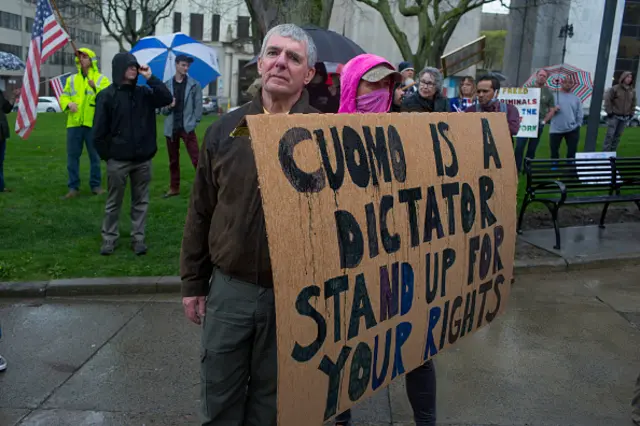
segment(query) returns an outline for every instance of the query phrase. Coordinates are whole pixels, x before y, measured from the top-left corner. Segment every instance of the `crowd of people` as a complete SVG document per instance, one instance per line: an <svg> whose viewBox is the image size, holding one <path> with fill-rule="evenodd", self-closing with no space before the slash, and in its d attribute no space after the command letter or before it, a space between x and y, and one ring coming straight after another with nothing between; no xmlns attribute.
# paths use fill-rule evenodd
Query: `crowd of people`
<svg viewBox="0 0 640 426"><path fill-rule="evenodd" d="M90 184L93 194L102 194L99 159L106 161L108 193L103 224L101 254L113 254L119 237L118 220L127 181L131 181L132 248L136 254L145 254L144 231L149 199L151 160L156 153L156 109L167 116L164 129L170 161L170 185L165 197L176 196L180 192L179 145L182 138L196 171L184 229L180 259L184 313L189 320L202 326L201 391L203 426L276 425L277 360L274 286L256 167L245 117L260 114L305 114L321 112L343 114L409 112L505 112L510 134L515 137L521 125L517 108L497 101L501 81L492 76L463 78L457 96L449 99L443 95L443 77L439 69L428 67L420 71L414 83L415 69L405 61L396 69L387 59L371 54L358 55L331 76L317 59L317 49L306 32L292 23L273 27L265 36L257 64L261 78L252 101L222 116L208 128L200 150L194 133L202 115L201 86L187 75L192 58L177 56L175 77L165 83L152 75L150 68L128 53L119 53L112 59L113 83L100 73L93 52L81 48L77 57L78 73L68 79L61 102L69 117L67 139L69 190L65 198L75 198L79 191L78 160L85 144L91 160ZM562 82L563 92L555 96L544 86L548 77L543 69L538 73L537 84L542 90L539 138L518 139L514 146L519 170L525 148L529 158L534 156L543 127L549 123L552 157L558 159L561 140L566 140L568 158L575 155L582 117L581 101L571 92L574 82L567 78ZM436 425L436 379L434 363L430 360L406 375L406 389L417 426ZM607 96L611 149L615 147L628 112L626 95L630 81L627 75ZM9 132L4 117L0 116L1 155ZM336 417L335 425L351 425L351 413L349 409ZM640 416L640 377L635 401L636 413ZM10 110L11 102L0 97L0 110ZM139 74L147 80L145 87L136 84Z"/></svg>

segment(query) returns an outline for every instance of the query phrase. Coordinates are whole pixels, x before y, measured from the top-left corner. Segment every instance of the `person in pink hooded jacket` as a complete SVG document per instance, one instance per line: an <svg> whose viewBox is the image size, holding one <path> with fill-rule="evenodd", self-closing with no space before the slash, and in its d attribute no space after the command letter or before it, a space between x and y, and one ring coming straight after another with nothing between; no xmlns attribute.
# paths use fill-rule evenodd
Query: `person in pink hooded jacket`
<svg viewBox="0 0 640 426"><path fill-rule="evenodd" d="M390 111L392 105L395 83L401 80L401 76L388 61L381 57L371 54L362 54L352 59L344 66L341 76L341 93L340 104L338 113L352 114L357 113L386 113ZM414 419L416 426L436 426L436 380L433 362L429 360L424 364L405 375L407 394L414 413ZM351 424L351 412L348 410L335 417L335 425L345 426Z"/></svg>
<svg viewBox="0 0 640 426"><path fill-rule="evenodd" d="M371 54L362 54L352 59L344 66L340 77L341 93L338 113L385 113L390 111L393 98L393 85L401 79L400 75L388 61L381 57Z"/></svg>

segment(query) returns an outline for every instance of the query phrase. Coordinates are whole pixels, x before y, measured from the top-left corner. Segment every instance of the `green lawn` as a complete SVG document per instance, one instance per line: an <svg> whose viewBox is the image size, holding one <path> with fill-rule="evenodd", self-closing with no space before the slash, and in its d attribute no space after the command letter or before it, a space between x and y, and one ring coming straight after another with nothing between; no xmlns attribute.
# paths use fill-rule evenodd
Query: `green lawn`
<svg viewBox="0 0 640 426"><path fill-rule="evenodd" d="M617 155L621 157L640 157L640 127L634 128L627 128L624 132L617 151ZM536 158L550 158L550 153L548 127L546 125L543 135L536 152ZM521 177L519 182L518 199L518 209L523 199L526 185L526 177ZM597 145L597 151L601 151L607 128L601 126L599 129ZM583 151L587 127L582 125L581 132L580 144L577 152ZM547 209L541 204L535 203L527 208L527 212L532 210L543 209ZM563 157L566 155L566 145L563 141L560 151L560 156Z"/></svg>
<svg viewBox="0 0 640 426"><path fill-rule="evenodd" d="M162 130L163 118L158 118L158 152L153 161L153 175L146 235L149 251L146 256L136 257L129 247L130 219L130 195L128 190L121 213L119 246L114 256L104 257L99 255L101 240L100 231L106 195L96 196L91 194L88 181L89 162L85 151L81 161L81 195L76 199L60 200L67 190L65 114L38 114L36 127L27 141L13 135L8 143L5 162L5 184L13 192L0 194L0 281L21 280L43 280L53 278L116 276L178 275L180 246L190 189L193 181L194 171L183 144L181 151L181 196L167 199L161 198L169 185L168 155ZM206 115L197 131L200 144L206 129L215 117ZM103 186L106 190L105 167L102 163ZM9 118L12 129L15 118L13 113Z"/></svg>
<svg viewBox="0 0 640 426"><path fill-rule="evenodd" d="M178 275L178 259L185 215L194 172L183 145L181 154L182 196L166 199L160 197L168 188L168 158L162 133L163 118L158 118L158 155L154 158L150 208L147 225L147 239L149 254L137 258L128 247L130 226L128 193L121 215L121 233L120 246L112 257L99 256L101 222L103 218L105 196L92 196L88 187L88 160L85 152L81 163L82 195L76 199L60 200L67 190L65 116L61 114L40 114L34 131L26 142L13 135L7 147L5 166L6 185L14 192L0 194L0 281L23 280L44 280L54 278L115 276ZM619 152L623 156L640 156L640 129L626 129ZM548 141L546 133L538 150L538 157L543 158L549 156ZM215 119L209 115L198 128L199 142L207 127ZM605 128L600 128L600 140L604 137ZM10 118L11 129L15 118L14 113Z"/></svg>

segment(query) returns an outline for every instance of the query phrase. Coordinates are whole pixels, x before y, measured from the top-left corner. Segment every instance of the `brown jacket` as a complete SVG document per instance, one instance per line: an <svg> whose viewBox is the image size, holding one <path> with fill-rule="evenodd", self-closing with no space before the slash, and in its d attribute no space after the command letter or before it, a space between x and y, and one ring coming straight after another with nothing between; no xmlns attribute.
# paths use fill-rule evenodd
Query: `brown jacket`
<svg viewBox="0 0 640 426"><path fill-rule="evenodd" d="M207 129L200 153L183 235L180 266L182 282L182 296L207 296L214 266L232 277L266 287L273 287L273 282L261 198L258 183L256 167L245 117L264 113L259 91L252 101L225 115ZM290 113L318 113L310 105L306 89Z"/></svg>
<svg viewBox="0 0 640 426"><path fill-rule="evenodd" d="M635 87L622 84L623 80L632 73L625 71L620 75L619 83L608 90L605 96L605 109L606 113L621 116L631 116L635 114L635 109L637 102Z"/></svg>

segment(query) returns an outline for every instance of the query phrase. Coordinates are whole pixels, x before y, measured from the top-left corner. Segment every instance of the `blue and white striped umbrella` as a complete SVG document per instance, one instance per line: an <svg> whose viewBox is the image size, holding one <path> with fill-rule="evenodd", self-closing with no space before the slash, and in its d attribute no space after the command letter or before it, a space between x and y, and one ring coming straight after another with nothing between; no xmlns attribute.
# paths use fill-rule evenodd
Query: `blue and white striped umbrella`
<svg viewBox="0 0 640 426"><path fill-rule="evenodd" d="M152 36L142 38L130 51L140 63L145 63L150 66L153 74L165 82L175 75L175 57L182 54L192 57L195 61L191 64L188 74L199 82L202 88L220 76L217 55L214 49L195 40L183 33L176 33L168 35Z"/></svg>

